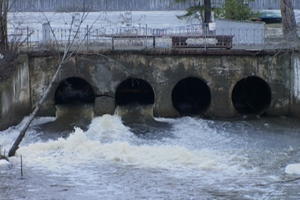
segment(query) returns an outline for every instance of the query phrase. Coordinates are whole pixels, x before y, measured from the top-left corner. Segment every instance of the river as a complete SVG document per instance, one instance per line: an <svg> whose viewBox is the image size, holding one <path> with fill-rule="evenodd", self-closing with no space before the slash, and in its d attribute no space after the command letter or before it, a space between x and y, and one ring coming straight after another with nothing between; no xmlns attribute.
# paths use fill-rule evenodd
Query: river
<svg viewBox="0 0 300 200"><path fill-rule="evenodd" d="M59 118L45 117L36 119L28 132L17 153L17 157L12 158L10 163L0 160L0 200L89 200L108 199L112 200L127 199L166 199L179 200L193 199L197 200L208 199L281 199L298 200L300 196L300 166L292 164L300 163L300 125L299 120L284 117L241 120L212 120L193 117L185 117L174 119L157 118L151 119L138 115L128 115L124 118L124 112L119 110L115 115L106 115L99 117L95 117L87 112L70 116L61 114ZM170 12L139 12L140 16L133 15L135 21L149 24L155 26L181 25L183 21L179 21L176 17L177 11ZM44 14L22 13L10 16L16 23L20 21L25 26L40 27L44 20ZM0 143L3 149L8 150L15 139L24 122L7 130L0 132ZM54 24L60 21L65 22L71 18L70 14L60 14L53 15ZM113 17L105 17L101 20L117 23L120 13L116 12ZM20 158L22 154L24 177L20 173ZM97 16L96 12L89 16ZM164 15L164 22L160 21Z"/></svg>
<svg viewBox="0 0 300 200"><path fill-rule="evenodd" d="M17 157L11 159L11 164L1 161L0 168L0 200L17 200L22 199L39 200L54 199L52 200L114 199L236 199L299 199L300 195L300 174L290 174L293 166L289 164L300 163L300 122L290 118L267 118L232 121L225 121L202 119L194 117L186 117L175 119L155 118L155 123L146 121L144 123L124 122L118 114L94 117L87 127L69 129L66 123L58 123L57 119L50 117L39 118L35 120L17 153ZM5 149L9 148L23 123L0 133L0 143ZM22 155L24 176L20 176L20 155ZM300 172L296 165L294 170Z"/></svg>

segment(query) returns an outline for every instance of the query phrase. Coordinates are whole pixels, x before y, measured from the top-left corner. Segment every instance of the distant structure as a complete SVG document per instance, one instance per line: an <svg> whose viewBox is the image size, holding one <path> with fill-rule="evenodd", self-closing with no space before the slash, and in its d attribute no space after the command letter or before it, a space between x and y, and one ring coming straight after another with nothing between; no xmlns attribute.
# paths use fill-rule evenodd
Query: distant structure
<svg viewBox="0 0 300 200"><path fill-rule="evenodd" d="M174 1L176 0L16 0L11 2L13 2L12 11L28 11L37 12L42 11L63 12L80 11L84 10L93 11L150 11L173 10L183 10L189 7L191 3L183 3L179 4ZM249 2L249 6L255 10L268 9L279 9L280 5L280 0L256 0L253 2ZM223 5L225 0L212 0L213 7L219 7ZM300 9L300 0L294 0L294 8Z"/></svg>

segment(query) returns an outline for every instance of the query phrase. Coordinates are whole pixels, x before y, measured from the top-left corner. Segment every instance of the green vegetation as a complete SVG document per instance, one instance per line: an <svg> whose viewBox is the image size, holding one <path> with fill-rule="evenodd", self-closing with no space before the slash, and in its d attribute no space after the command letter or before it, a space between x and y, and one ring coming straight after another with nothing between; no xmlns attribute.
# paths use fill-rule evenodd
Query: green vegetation
<svg viewBox="0 0 300 200"><path fill-rule="evenodd" d="M186 13L184 15L176 16L180 19L197 19L203 21L204 21L204 13L205 9L203 4L202 6L202 0L175 0L177 4L178 3L192 2L193 4L192 6L186 9Z"/></svg>
<svg viewBox="0 0 300 200"><path fill-rule="evenodd" d="M257 12L253 12L250 7L246 3L245 5L244 0L226 0L224 5L223 8L220 8L216 10L216 17L221 18L235 20L243 21L244 20L250 20L259 16ZM252 1L254 0L248 0L248 2Z"/></svg>
<svg viewBox="0 0 300 200"><path fill-rule="evenodd" d="M238 21L246 20L250 20L254 18L257 18L259 14L257 12L253 12L250 7L246 4L244 0L225 0L225 4L220 8L216 8L212 7L211 9L214 13L216 18L228 19L233 20L240 20ZM187 9L186 8L186 13L183 15L177 17L180 19L193 18L198 19L202 21L204 21L204 17L205 5L203 5L201 0L174 0L178 3L191 2L194 4L192 6ZM248 0L248 2L255 1L253 0Z"/></svg>

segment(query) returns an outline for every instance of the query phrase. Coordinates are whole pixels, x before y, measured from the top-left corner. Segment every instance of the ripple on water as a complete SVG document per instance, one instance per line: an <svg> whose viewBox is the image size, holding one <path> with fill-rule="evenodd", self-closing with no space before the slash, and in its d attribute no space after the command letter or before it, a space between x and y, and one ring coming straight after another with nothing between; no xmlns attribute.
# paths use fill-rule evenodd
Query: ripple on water
<svg viewBox="0 0 300 200"><path fill-rule="evenodd" d="M270 121L266 122L231 122L204 120L195 118L167 119L157 119L172 125L165 137L161 137L149 140L145 137L136 136L131 128L124 125L120 117L116 116L105 115L94 119L86 132L78 127L69 135L63 138L52 139L47 141L39 139L39 134L50 134L38 132L34 129L30 130L27 140L17 152L24 157L26 169L32 171L37 176L29 178L30 187L38 191L45 191L38 186L38 182L45 179L53 180L54 184L58 180L64 185L71 185L73 189L64 193L69 194L74 194L73 199L84 199L80 194L84 191L90 191L86 194L92 199L96 199L100 195L110 199L128 199L133 196L140 198L152 197L157 198L171 197L173 199L203 198L248 199L271 199L270 194L277 198L288 196L289 197L298 196L297 182L288 185L280 184L280 180L285 176L285 166L292 161L297 161L296 150L300 140L300 136L294 133L295 129L274 124ZM8 146L16 136L17 127L0 133L0 143ZM289 165L286 169L287 174L292 169L294 165ZM49 191L53 191L56 187L49 187L43 184ZM45 199L52 194L44 193ZM13 159L13 163L18 163L18 159ZM175 189L179 193L174 193Z"/></svg>

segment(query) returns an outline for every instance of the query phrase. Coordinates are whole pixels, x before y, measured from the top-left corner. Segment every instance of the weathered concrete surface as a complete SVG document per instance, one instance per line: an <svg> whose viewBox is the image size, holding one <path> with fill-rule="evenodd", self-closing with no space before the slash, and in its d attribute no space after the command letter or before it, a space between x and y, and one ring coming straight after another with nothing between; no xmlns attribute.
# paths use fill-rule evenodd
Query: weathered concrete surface
<svg viewBox="0 0 300 200"><path fill-rule="evenodd" d="M294 53L296 54L292 54L291 65L291 97L292 101L291 104L291 108L290 112L292 116L299 117L300 117L300 54Z"/></svg>
<svg viewBox="0 0 300 200"><path fill-rule="evenodd" d="M153 88L155 95L154 115L162 117L174 117L179 116L178 112L174 109L172 102L172 91L176 84L181 80L188 77L197 77L205 81L210 88L212 99L210 106L205 114L206 116L211 117L229 118L239 116L232 103L231 96L233 88L238 81L249 76L257 76L263 79L270 85L272 92L272 101L271 105L266 112L269 115L289 115L291 103L291 54L288 52L284 53L268 52L226 51L204 52L192 50L157 51L151 50L149 51L125 51L103 52L99 54L80 55L72 59L64 67L59 79L56 83L56 88L61 80L71 77L81 77L91 84L97 97L104 96L111 99L107 108L100 108L105 100L97 100L95 112L99 114L112 113L116 88L120 83L128 78L138 78L146 80ZM55 70L55 57L43 57L31 56L30 61L32 101L33 105L41 95L48 82ZM53 114L55 110L54 103L55 88L49 96L48 100L41 113L45 115Z"/></svg>
<svg viewBox="0 0 300 200"><path fill-rule="evenodd" d="M94 108L94 115L113 114L116 108L115 101L115 95L118 85L129 78L137 78L145 80L152 86L155 96L155 102L153 110L154 116L165 117L178 117L179 115L172 103L172 90L179 81L188 77L196 77L201 79L209 86L211 94L211 103L204 116L215 118L229 118L241 116L234 108L231 97L233 89L238 81L249 76L258 76L268 83L272 91L272 101L270 107L266 110L266 114L273 116L288 115L300 117L300 53L285 51L281 52L271 51L264 52L258 51L216 50L209 51L191 50L159 50L129 51L108 51L78 55L70 59L64 66L54 86L41 110L39 115L55 115L56 111L55 102L55 92L61 81L71 77L80 77L89 83L93 89L96 97ZM0 111L1 115L0 130L17 123L30 112L44 92L57 68L57 57L48 54L30 53L26 56L21 56L17 65L17 69L10 78L2 82L0 88Z"/></svg>
<svg viewBox="0 0 300 200"><path fill-rule="evenodd" d="M114 97L104 96L100 96L102 97L97 97L95 100L95 104L94 108L97 116L100 116L105 114L109 114L113 115L115 112L116 105L115 104L115 99Z"/></svg>
<svg viewBox="0 0 300 200"><path fill-rule="evenodd" d="M15 61L16 69L11 75L8 79L3 80L0 84L0 130L6 129L10 126L17 124L23 117L29 113L31 109L30 92L30 83L28 61L27 56L21 56Z"/></svg>

